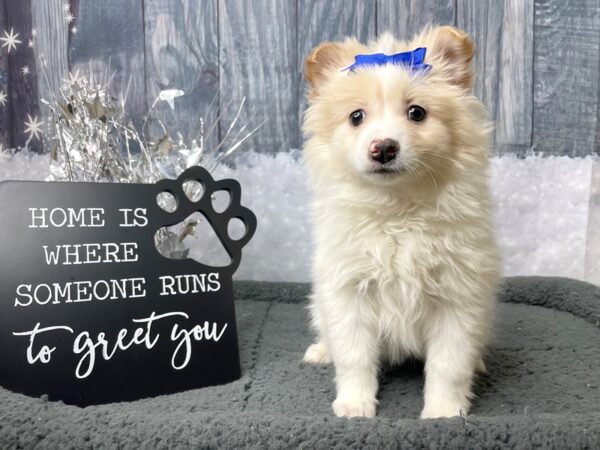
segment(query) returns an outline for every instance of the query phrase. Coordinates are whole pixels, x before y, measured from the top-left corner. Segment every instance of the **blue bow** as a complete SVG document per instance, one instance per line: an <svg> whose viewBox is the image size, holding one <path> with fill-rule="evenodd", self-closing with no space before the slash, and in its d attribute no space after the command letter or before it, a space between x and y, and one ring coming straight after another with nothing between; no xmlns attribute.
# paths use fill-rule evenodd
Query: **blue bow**
<svg viewBox="0 0 600 450"><path fill-rule="evenodd" d="M362 54L356 55L354 64L342 70L354 71L353 70L359 67L376 66L384 65L390 63L396 65L401 65L414 71L422 71L426 73L431 69L430 65L424 63L426 51L426 47L420 47L412 51L404 52L391 55L387 55L380 53L366 55Z"/></svg>

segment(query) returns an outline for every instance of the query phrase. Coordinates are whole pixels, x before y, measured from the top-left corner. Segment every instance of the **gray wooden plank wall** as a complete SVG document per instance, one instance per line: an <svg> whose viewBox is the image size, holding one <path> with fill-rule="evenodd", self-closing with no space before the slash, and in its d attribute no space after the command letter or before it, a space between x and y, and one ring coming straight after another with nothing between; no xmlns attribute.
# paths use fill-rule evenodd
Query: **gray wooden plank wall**
<svg viewBox="0 0 600 450"><path fill-rule="evenodd" d="M166 126L172 129L179 129L187 136L199 130L199 117L205 118L205 135L210 131L210 124L214 123L218 110L219 69L218 8L217 0L203 0L199 9L197 0L166 1L162 0L145 0L144 6L145 73L146 85L146 105L151 106L162 86L169 85L182 89L187 94L176 99L176 109L172 110L165 102L158 103L156 108ZM219 133L218 129L208 137L207 145L211 147L218 143Z"/></svg>
<svg viewBox="0 0 600 450"><path fill-rule="evenodd" d="M496 124L493 140L496 153L514 152L521 155L531 148L548 154L580 156L600 151L600 5L598 0L173 0L0 0L0 35L14 27L22 42L15 51L0 50L0 90L9 94L6 105L0 105L0 143L5 147L19 147L25 143L24 122L29 114L48 122L47 109L37 100L57 88L70 71L102 73L117 70L116 86L129 87L128 112L139 125L162 85L184 89L186 95L177 99L174 112L164 102L156 105L162 121L188 135L198 128L198 117L204 116L207 130L219 112L224 116L220 125L207 142L212 147L223 138L243 96L247 101L240 125L251 127L266 122L244 148L265 152L285 151L302 146L301 121L305 103L303 98L302 61L311 48L323 40L336 40L352 34L364 42L387 30L405 39L428 23L451 24L468 31L477 43L475 94L487 105L490 117ZM37 30L36 53L26 45L33 27ZM65 3L76 18L72 23L65 22ZM33 139L31 149L43 151L43 144ZM23 77L21 70L27 64L32 73ZM41 62L46 61L46 75Z"/></svg>

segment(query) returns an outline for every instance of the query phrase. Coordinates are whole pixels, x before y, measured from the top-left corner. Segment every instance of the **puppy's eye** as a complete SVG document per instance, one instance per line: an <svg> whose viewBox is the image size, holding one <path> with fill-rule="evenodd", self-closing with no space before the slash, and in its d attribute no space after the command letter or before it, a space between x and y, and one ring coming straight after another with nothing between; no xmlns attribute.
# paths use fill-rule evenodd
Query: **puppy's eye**
<svg viewBox="0 0 600 450"><path fill-rule="evenodd" d="M353 112L352 112L349 117L350 123L355 127L359 126L364 120L365 116L365 112L362 110L357 110Z"/></svg>
<svg viewBox="0 0 600 450"><path fill-rule="evenodd" d="M420 106L416 105L411 105L408 110L407 113L408 118L412 121L419 122L423 121L426 117L426 113L425 109Z"/></svg>

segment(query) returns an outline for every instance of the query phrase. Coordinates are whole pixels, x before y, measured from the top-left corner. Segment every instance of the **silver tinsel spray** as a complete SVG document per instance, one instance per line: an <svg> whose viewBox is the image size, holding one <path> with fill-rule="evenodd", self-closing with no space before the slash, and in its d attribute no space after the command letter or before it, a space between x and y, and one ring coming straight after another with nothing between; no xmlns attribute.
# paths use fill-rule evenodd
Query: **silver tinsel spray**
<svg viewBox="0 0 600 450"><path fill-rule="evenodd" d="M54 92L51 99L40 99L50 108L52 119L51 156L49 181L152 183L164 178L174 178L191 166L200 165L212 172L247 139L258 129L247 130L245 126L237 126L244 104L243 98L221 142L213 148L205 148L206 141L218 127L221 114L206 132L203 118L199 118L196 139L185 140L182 133L176 130L169 130L161 120L154 115L156 104L165 100L173 109L175 98L185 94L182 90L167 88L160 91L143 120L141 127L137 128L125 114L127 93L114 97L111 87L114 76L105 76L106 81L97 81L90 71L90 75L85 77L76 72L65 80L59 92ZM189 219L183 223L160 231L156 236L157 247L162 254L174 258L186 258L188 250L183 243L184 238L194 232L197 221ZM190 184L183 187L191 199L201 195L199 184ZM158 199L160 206L168 211L172 206L173 196L165 196ZM146 136L151 126L161 131L158 138L154 140ZM225 109L233 105L229 101Z"/></svg>

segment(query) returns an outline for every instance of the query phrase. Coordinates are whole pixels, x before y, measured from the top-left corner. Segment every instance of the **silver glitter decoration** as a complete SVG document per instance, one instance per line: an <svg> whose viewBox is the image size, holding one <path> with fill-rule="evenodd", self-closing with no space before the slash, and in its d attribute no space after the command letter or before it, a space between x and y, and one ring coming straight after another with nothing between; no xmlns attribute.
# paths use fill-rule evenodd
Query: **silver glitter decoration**
<svg viewBox="0 0 600 450"><path fill-rule="evenodd" d="M186 94L181 89L163 88L154 100L139 130L126 115L126 93L117 98L112 95L112 81L115 75L103 77L107 80L99 83L92 74L86 77L74 72L65 80L59 92L52 93L52 98L40 100L50 108L52 133L49 138L51 151L50 175L45 180L52 181L143 183L153 183L163 178L175 178L189 167L200 165L212 172L259 128L247 130L246 125L237 126L246 99L241 100L239 107L222 140L213 148L205 148L206 138L217 130L222 113L205 134L203 117L198 119L197 138L186 141L179 130L168 130L164 123L154 114L158 103L165 100L171 108L176 108L176 98ZM189 220L183 223L160 231L157 235L157 247L162 254L174 258L186 258L188 250L182 240L193 232L197 221ZM191 199L198 194L202 186L188 185L183 187ZM171 208L172 196L158 199L159 206L165 209ZM149 128L160 131L155 139L146 136ZM231 101L223 109L232 107Z"/></svg>

